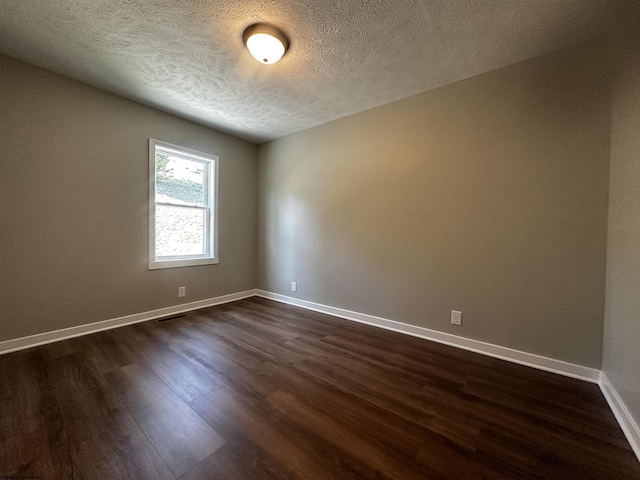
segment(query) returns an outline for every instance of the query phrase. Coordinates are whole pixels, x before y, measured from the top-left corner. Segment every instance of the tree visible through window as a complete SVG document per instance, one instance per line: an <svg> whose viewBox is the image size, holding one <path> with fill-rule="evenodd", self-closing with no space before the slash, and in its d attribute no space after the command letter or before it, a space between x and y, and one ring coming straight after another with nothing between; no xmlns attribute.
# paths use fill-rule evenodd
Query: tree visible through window
<svg viewBox="0 0 640 480"><path fill-rule="evenodd" d="M149 269L217 263L216 245L216 215L215 186L217 178L217 157L150 139L150 248Z"/></svg>

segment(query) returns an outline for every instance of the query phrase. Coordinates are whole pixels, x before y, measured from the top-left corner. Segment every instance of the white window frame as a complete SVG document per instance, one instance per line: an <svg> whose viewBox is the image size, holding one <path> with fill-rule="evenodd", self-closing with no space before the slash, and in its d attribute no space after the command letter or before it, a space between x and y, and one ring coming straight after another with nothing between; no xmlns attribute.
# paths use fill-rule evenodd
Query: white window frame
<svg viewBox="0 0 640 480"><path fill-rule="evenodd" d="M215 264L219 264L218 251L218 176L219 157L150 138L149 143L149 257L148 270L191 266ZM205 206L201 207L205 212L205 253L201 255L187 255L156 257L156 205L181 206L156 201L156 164L155 157L157 148L173 153L204 164L206 175L206 191Z"/></svg>

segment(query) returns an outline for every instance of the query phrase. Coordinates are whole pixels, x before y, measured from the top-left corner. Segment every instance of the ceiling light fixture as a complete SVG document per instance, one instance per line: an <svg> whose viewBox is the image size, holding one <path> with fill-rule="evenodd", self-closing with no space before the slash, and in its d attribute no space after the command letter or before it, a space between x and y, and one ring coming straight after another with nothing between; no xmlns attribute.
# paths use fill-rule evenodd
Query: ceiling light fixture
<svg viewBox="0 0 640 480"><path fill-rule="evenodd" d="M272 64L277 62L286 52L289 46L289 41L285 34L276 28L267 24L259 23L251 25L244 30L242 37L244 43L251 54L258 62L265 64Z"/></svg>

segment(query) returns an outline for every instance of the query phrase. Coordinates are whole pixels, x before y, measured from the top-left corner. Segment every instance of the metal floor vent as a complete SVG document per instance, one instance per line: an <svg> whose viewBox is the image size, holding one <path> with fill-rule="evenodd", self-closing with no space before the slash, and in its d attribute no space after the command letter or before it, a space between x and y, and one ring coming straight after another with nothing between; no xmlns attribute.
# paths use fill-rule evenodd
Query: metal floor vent
<svg viewBox="0 0 640 480"><path fill-rule="evenodd" d="M172 316L161 318L156 320L157 323L164 323L173 320L181 318L187 317L187 314L178 314Z"/></svg>

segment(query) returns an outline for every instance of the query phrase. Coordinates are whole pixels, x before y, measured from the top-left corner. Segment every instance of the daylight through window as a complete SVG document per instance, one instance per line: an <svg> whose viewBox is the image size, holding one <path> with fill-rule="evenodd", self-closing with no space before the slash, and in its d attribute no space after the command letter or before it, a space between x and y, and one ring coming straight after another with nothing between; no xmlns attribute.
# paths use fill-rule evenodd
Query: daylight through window
<svg viewBox="0 0 640 480"><path fill-rule="evenodd" d="M149 145L150 157L150 245L149 268L154 269L218 263L216 248L216 190L218 157L150 139Z"/></svg>

